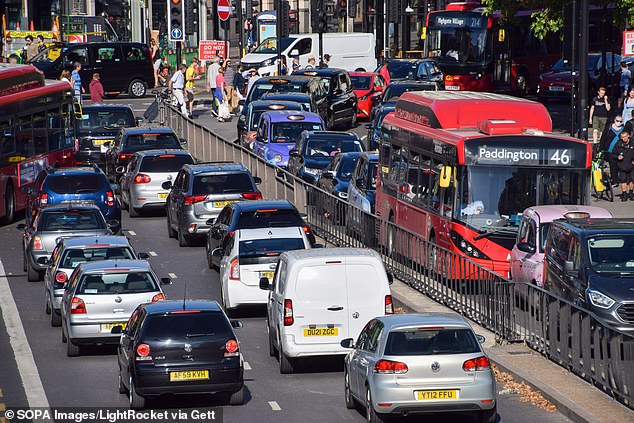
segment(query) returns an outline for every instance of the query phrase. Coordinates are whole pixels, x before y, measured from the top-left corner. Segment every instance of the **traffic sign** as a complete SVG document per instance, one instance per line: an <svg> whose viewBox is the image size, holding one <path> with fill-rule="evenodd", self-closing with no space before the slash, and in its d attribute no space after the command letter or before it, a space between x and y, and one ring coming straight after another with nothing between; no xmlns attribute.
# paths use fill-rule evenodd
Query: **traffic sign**
<svg viewBox="0 0 634 423"><path fill-rule="evenodd" d="M182 39L182 33L181 29L177 28L172 28L171 34L171 38L174 39L178 39L178 40Z"/></svg>
<svg viewBox="0 0 634 423"><path fill-rule="evenodd" d="M202 61L210 61L214 59L216 55L218 55L223 58L226 58L228 50L229 44L227 41L213 40L199 40L199 59Z"/></svg>
<svg viewBox="0 0 634 423"><path fill-rule="evenodd" d="M229 1L230 0L218 0L217 7L218 15L220 20L224 21L228 20L229 17L231 12L231 7Z"/></svg>

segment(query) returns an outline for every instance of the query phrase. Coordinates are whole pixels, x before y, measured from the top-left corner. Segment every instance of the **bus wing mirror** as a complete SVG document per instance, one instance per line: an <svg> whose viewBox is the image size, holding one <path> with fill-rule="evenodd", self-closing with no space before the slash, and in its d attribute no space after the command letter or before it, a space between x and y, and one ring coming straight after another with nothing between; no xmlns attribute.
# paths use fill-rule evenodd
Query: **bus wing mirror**
<svg viewBox="0 0 634 423"><path fill-rule="evenodd" d="M440 178L439 183L440 187L444 188L448 188L451 184L452 170L454 169L450 166L443 166L440 173Z"/></svg>
<svg viewBox="0 0 634 423"><path fill-rule="evenodd" d="M82 120L83 112L82 106L81 103L77 102L76 101L73 105L73 109L75 118L77 120Z"/></svg>

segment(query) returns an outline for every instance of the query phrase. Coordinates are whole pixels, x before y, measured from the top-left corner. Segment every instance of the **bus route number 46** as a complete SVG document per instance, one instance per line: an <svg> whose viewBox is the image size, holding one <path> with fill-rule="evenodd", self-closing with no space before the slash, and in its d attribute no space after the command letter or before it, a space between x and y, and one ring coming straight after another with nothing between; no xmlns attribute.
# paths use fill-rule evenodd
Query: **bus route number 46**
<svg viewBox="0 0 634 423"><path fill-rule="evenodd" d="M568 148L563 150L555 150L549 159L549 162L553 162L557 164L557 165L561 164L562 165L568 165L570 162L570 157Z"/></svg>

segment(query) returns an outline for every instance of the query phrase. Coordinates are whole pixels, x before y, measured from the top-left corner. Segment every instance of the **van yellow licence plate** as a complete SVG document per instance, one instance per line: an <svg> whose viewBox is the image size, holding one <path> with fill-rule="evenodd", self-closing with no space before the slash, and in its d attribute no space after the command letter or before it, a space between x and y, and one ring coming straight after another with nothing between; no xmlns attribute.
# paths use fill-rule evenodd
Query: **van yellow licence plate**
<svg viewBox="0 0 634 423"><path fill-rule="evenodd" d="M127 322L118 322L114 323L109 323L101 324L100 327L101 332L111 332L112 329L116 326L121 326L122 330L126 328Z"/></svg>
<svg viewBox="0 0 634 423"><path fill-rule="evenodd" d="M168 194L169 193L159 193L157 194L159 199L163 199L167 198Z"/></svg>
<svg viewBox="0 0 634 423"><path fill-rule="evenodd" d="M100 146L104 144L106 142L111 142L114 140L110 139L93 139L92 142L94 146Z"/></svg>
<svg viewBox="0 0 634 423"><path fill-rule="evenodd" d="M209 370L198 370L194 371L190 370L188 371L170 372L170 381L181 381L198 380L202 380L209 379Z"/></svg>
<svg viewBox="0 0 634 423"><path fill-rule="evenodd" d="M261 271L263 272L259 272L259 277L262 278L266 278L270 281L272 280L274 276L274 272L272 271Z"/></svg>
<svg viewBox="0 0 634 423"><path fill-rule="evenodd" d="M304 329L304 336L306 337L317 336L338 336L338 328L306 328L308 329Z"/></svg>
<svg viewBox="0 0 634 423"><path fill-rule="evenodd" d="M236 201L216 201L212 202L212 207L215 208L223 208L229 204L230 204Z"/></svg>
<svg viewBox="0 0 634 423"><path fill-rule="evenodd" d="M457 400L459 395L459 390L426 390L424 391L415 391L417 400L430 400L432 401L437 400Z"/></svg>

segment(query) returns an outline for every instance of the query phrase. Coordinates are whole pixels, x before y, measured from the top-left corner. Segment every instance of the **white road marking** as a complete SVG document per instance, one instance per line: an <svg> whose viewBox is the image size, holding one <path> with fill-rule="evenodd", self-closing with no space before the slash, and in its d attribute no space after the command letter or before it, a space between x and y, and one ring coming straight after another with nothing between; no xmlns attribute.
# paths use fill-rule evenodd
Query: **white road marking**
<svg viewBox="0 0 634 423"><path fill-rule="evenodd" d="M132 236L136 236L137 235L136 232L135 232L131 230L126 231L128 232L128 234Z"/></svg>
<svg viewBox="0 0 634 423"><path fill-rule="evenodd" d="M367 139L367 135L364 135L360 138L362 141Z"/></svg>
<svg viewBox="0 0 634 423"><path fill-rule="evenodd" d="M168 273L168 276L172 279L176 279L177 277L178 276L174 273Z"/></svg>
<svg viewBox="0 0 634 423"><path fill-rule="evenodd" d="M157 253L153 251L149 251L148 254L153 257L156 257L158 254Z"/></svg>
<svg viewBox="0 0 634 423"><path fill-rule="evenodd" d="M268 403L273 411L281 411L281 407L279 405L276 401L269 401Z"/></svg>
<svg viewBox="0 0 634 423"><path fill-rule="evenodd" d="M243 363L244 370L252 370L252 369L249 363L245 361Z"/></svg>
<svg viewBox="0 0 634 423"><path fill-rule="evenodd" d="M21 321L19 313L8 282L2 262L0 260L0 308L13 351L28 403L30 408L41 407L48 408L49 404L32 352Z"/></svg>

